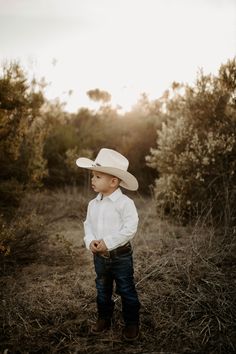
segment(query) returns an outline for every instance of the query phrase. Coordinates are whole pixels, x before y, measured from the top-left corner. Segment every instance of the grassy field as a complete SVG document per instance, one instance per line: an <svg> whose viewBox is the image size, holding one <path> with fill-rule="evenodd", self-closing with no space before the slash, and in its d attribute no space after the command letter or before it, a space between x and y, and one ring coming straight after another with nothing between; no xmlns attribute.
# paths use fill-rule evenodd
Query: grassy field
<svg viewBox="0 0 236 354"><path fill-rule="evenodd" d="M123 343L121 337L122 323L120 299L116 297L116 305L114 323L111 330L104 334L95 337L90 334L90 326L96 319L96 307L95 276L91 255L83 246L83 221L89 196L74 189L62 190L28 195L22 203L18 213L10 225L3 225L2 231L8 240L9 248L5 255L1 255L1 269L0 286L1 290L0 329L0 349L1 353L154 353L235 353L236 349L236 305L235 301L236 269L235 265L236 253L235 229L231 228L217 229L206 225L205 221L200 218L194 225L185 227L157 217L154 200L136 195L135 200L139 212L140 220L139 229L133 242L136 285L142 305L141 312L141 339L132 344Z"/></svg>

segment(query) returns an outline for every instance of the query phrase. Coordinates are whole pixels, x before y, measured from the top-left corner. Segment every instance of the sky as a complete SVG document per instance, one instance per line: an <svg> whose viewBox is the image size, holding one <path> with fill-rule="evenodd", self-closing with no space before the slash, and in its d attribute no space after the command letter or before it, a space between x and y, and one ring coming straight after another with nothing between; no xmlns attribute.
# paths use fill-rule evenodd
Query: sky
<svg viewBox="0 0 236 354"><path fill-rule="evenodd" d="M193 84L200 68L207 74L217 74L220 65L236 55L236 0L39 0L0 0L0 61L19 60L28 73L39 78L44 77L48 83L45 95L50 99L60 98L61 101L67 102L66 109L71 112L76 112L80 107L96 108L94 103L88 98L86 91L98 88L107 91L111 94L113 107L121 106L123 111L129 110L137 101L141 93L145 92L150 99L158 99L173 81Z"/></svg>

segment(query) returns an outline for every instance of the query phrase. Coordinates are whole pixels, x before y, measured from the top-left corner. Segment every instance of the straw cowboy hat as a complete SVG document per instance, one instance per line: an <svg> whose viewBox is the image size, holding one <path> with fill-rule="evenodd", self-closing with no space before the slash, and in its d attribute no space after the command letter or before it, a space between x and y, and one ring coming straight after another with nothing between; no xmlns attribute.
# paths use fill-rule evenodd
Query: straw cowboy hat
<svg viewBox="0 0 236 354"><path fill-rule="evenodd" d="M77 166L85 169L97 171L109 174L113 176L118 177L121 181L119 185L129 190L134 191L138 189L138 182L136 178L132 174L127 171L129 165L129 161L122 155L116 151L112 150L113 149L102 148L99 152L95 160L96 161L86 158L82 157L77 159L76 162Z"/></svg>

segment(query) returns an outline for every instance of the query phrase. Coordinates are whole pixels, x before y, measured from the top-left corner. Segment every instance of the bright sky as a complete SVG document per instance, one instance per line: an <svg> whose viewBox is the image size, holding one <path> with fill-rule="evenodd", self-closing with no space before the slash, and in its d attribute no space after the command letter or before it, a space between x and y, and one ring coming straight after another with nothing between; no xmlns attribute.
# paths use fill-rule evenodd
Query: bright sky
<svg viewBox="0 0 236 354"><path fill-rule="evenodd" d="M236 55L236 0L39 0L0 0L0 61L7 59L19 59L29 73L34 73L38 77L44 76L50 84L47 90L47 96L51 99L57 97L68 102L66 108L70 111L76 111L82 106L94 108L86 94L88 90L97 88L108 91L112 96L112 104L121 106L127 111L137 100L141 92L146 92L151 99L158 98L170 86L173 81L193 83L200 68L206 73L216 74L220 65ZM69 96L68 91L73 89L73 94Z"/></svg>

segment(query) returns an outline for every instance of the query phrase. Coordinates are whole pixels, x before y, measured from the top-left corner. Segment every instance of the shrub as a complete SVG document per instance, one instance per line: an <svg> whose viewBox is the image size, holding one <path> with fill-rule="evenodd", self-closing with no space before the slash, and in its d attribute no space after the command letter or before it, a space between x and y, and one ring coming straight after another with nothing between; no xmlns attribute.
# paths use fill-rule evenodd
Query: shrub
<svg viewBox="0 0 236 354"><path fill-rule="evenodd" d="M212 216L222 219L227 217L227 222L235 217L235 211L233 207L236 201L236 178L235 174L236 166L236 105L234 99L236 87L235 73L236 67L236 59L225 64L220 69L218 77L206 76L200 72L195 87L183 86L173 90L174 97L166 103L167 123L163 123L162 128L158 133L157 148L151 148L151 155L146 158L149 166L159 171L160 177L155 184L155 195L158 207L167 212L185 220L210 212ZM180 95L180 88L185 92Z"/></svg>
<svg viewBox="0 0 236 354"><path fill-rule="evenodd" d="M45 125L40 115L40 110L44 102L43 94L40 85L35 82L29 83L28 79L18 63L11 63L3 66L0 79L0 167L1 199L0 208L5 213L10 212L12 208L17 206L24 190L29 186L38 185L46 172L46 163L42 156L42 148L44 137Z"/></svg>
<svg viewBox="0 0 236 354"><path fill-rule="evenodd" d="M37 259L40 253L39 244L44 238L42 231L43 227L39 217L31 213L31 214L17 217L9 223L2 219L0 221L0 268L2 274L7 274L12 271L14 271L22 265L26 265L31 263Z"/></svg>

